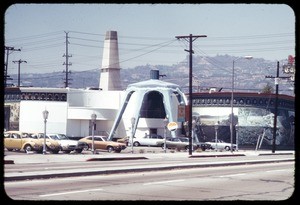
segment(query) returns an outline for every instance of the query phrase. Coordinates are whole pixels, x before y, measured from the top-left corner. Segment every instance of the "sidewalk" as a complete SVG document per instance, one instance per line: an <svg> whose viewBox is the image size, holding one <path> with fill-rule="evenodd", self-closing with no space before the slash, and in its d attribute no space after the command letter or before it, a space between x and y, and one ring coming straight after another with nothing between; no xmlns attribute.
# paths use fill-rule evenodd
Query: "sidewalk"
<svg viewBox="0 0 300 205"><path fill-rule="evenodd" d="M170 151L166 153L162 151L156 152L151 151L140 154L138 150L134 150L134 154L129 150L126 151L128 152L118 153L98 152L97 154L93 154L89 152L65 154L39 154L33 153L13 155L8 155L4 157L5 164L16 164L39 163L43 163L68 162L76 162L100 160L131 160L145 158L149 159L164 158L189 158L222 157L252 156L275 155L289 155L291 156L295 154L294 151L277 151L273 153L269 150L259 151L245 150L235 151L231 153L230 151L225 151L219 152L213 151L193 152L191 156L188 152L184 151L171 153Z"/></svg>
<svg viewBox="0 0 300 205"><path fill-rule="evenodd" d="M4 180L8 181L38 179L43 179L57 177L65 177L86 176L106 174L133 172L167 170L181 168L189 168L212 167L234 165L254 164L259 163L290 162L295 160L295 155L294 151L278 151L274 153L270 151L248 151L228 152L217 152L213 151L195 152L190 156L188 152L165 152L130 153L117 153L99 152L99 154L93 154L89 152L78 154L34 154L36 153L8 155L4 157L6 162L12 162L5 165ZM90 164L89 161L107 161L97 163L91 162L93 166L89 166L86 162ZM119 166L116 166L116 161L118 161ZM61 166L65 167L62 170Z"/></svg>

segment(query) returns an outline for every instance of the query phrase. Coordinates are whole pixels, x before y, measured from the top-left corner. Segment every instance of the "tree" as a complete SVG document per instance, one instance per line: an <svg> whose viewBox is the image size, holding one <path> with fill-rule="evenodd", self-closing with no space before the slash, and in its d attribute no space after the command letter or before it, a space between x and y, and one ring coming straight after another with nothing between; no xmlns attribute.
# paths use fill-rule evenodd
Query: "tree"
<svg viewBox="0 0 300 205"><path fill-rule="evenodd" d="M274 88L268 83L267 84L262 90L262 93L268 93L266 94L270 93L273 93L274 92Z"/></svg>

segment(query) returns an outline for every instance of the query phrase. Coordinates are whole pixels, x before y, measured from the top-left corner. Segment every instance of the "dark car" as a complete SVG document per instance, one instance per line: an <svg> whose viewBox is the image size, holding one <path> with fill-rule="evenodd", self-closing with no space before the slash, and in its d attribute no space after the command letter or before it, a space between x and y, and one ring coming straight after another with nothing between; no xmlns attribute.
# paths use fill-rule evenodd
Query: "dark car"
<svg viewBox="0 0 300 205"><path fill-rule="evenodd" d="M211 144L210 144L203 142L196 142L196 144L197 144L199 148L202 148L200 149L204 151L207 150L212 149Z"/></svg>

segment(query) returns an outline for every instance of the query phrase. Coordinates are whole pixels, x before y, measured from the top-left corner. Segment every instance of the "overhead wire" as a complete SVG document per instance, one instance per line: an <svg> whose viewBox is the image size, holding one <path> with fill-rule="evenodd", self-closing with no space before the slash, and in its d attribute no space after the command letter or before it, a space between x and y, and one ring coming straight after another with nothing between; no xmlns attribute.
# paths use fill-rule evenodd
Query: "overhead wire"
<svg viewBox="0 0 300 205"><path fill-rule="evenodd" d="M277 34L250 35L246 36L216 37L207 38L203 44L205 52L201 49L199 51L196 45L194 49L208 57L208 54L224 53L257 52L279 50L288 50L293 48L291 37L295 35L294 33L281 33ZM134 53L138 53L132 57L129 57L119 62L126 62L132 60L137 60L138 58L153 52L159 53L174 54L181 52L179 48L184 46L182 44L176 45L172 44L172 43L164 45L164 42L160 42L163 40L168 40L171 38L155 37L127 36L119 35L119 48L122 56L131 55ZM23 45L22 52L30 52L47 49L57 48L66 44L61 40L65 38L62 31L57 31L48 33L15 38L10 39L6 39L6 43L13 42L18 42L18 45ZM77 31L69 31L71 35L69 38L71 42L70 45L80 46L89 48L104 49L103 40L97 38L106 36L101 34ZM232 44L224 43L220 43L217 45L211 44L207 44L206 41L221 41L254 40L262 39L268 39L268 41L260 42L253 42L231 43ZM214 65L220 68L219 62L211 59L207 58ZM143 41L161 41L157 43L146 43ZM98 42L100 45L90 44L85 42ZM287 40L273 40L280 38L290 38ZM210 50L205 48L215 48L220 48L217 50ZM258 46L261 48L249 48L254 46ZM144 43L138 43L138 40L142 40ZM74 49L75 54L81 54ZM46 57L40 58L38 59L41 60L46 59ZM282 46L280 45L290 44L292 45ZM93 58L87 55L86 58ZM63 60L62 58L59 62L60 64ZM130 42L131 39L136 41ZM51 44L47 44L47 42L51 42ZM188 44L184 44L185 48ZM243 46L243 50L239 48ZM101 49L98 53L101 54ZM39 55L43 54L41 51ZM63 53L64 49L60 52ZM263 45L268 47L262 47ZM81 59L85 59L83 56ZM75 58L71 59L75 61Z"/></svg>

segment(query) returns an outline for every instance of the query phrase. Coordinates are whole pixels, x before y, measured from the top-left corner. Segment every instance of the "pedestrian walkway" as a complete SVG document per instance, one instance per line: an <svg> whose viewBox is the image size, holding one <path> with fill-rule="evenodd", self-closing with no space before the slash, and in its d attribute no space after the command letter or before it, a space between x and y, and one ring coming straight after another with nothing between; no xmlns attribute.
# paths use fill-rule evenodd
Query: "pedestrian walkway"
<svg viewBox="0 0 300 205"><path fill-rule="evenodd" d="M205 151L203 152L195 152L191 155L187 152L157 152L135 153L118 153L98 152L98 154L93 154L90 152L85 152L78 154L40 154L30 153L28 154L22 153L6 155L4 160L12 163L6 163L4 171L5 181L48 178L57 177L86 176L91 175L108 174L130 172L138 172L151 171L166 170L182 168L193 168L240 165L246 164L284 162L290 162L295 160L294 151L279 151L275 153L271 153L271 151L250 151L226 152ZM105 162L95 163L91 166L83 162L90 162L93 161L107 161ZM120 162L125 160L131 161L122 163ZM275 155L270 157L265 155ZM286 157L280 155L287 155ZM138 160L145 159L141 161Z"/></svg>
<svg viewBox="0 0 300 205"><path fill-rule="evenodd" d="M190 156L189 152L185 151L177 152L170 152L164 153L164 151L153 151L153 149L148 149L151 151L141 153L137 150L134 150L134 154L129 151L121 153L110 153L102 151L95 154L87 151L79 154L78 153L64 154L38 154L34 153L10 155L4 156L5 164L13 164L36 163L43 163L66 162L91 161L91 159L107 159L115 160L138 159L143 157L148 159L171 158L179 158L212 157L223 157L246 156L273 155L294 155L294 151L277 151L273 154L270 150L258 151L247 150L233 151L235 152L225 151L221 152L211 151L193 152Z"/></svg>

